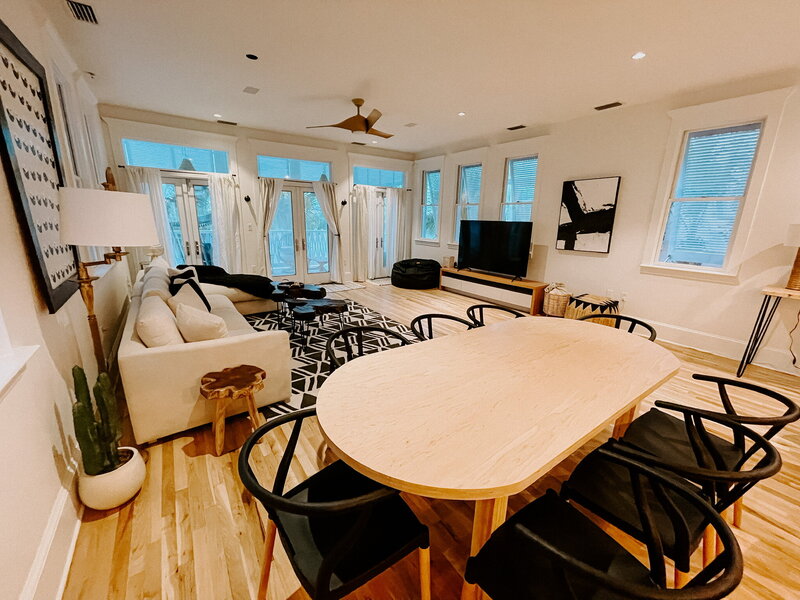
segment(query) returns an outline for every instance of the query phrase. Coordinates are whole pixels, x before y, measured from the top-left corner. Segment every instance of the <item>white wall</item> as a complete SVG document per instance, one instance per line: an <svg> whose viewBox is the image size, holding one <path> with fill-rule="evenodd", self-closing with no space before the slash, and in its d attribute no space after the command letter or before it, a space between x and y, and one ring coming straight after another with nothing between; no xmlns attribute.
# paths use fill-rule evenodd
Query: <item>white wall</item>
<svg viewBox="0 0 800 600"><path fill-rule="evenodd" d="M534 248L527 275L531 279L566 282L572 293L627 295L624 311L654 323L662 339L736 358L741 356L762 297L759 292L765 285L785 284L794 251L781 245L787 222L800 222L800 204L794 191L800 188L800 93L793 94L787 102L736 285L716 283L640 273L652 213L659 200L656 194L670 126L669 110L686 104L676 100L631 107L550 126L547 135L429 158L416 161L413 184L419 205L422 171L443 163L442 194L442 223L439 243L415 242L414 255L441 260L444 256L457 255L457 246L451 244L457 166L476 156L485 156L481 218L499 219L505 158L538 153L539 166L534 213ZM555 250L555 244L562 182L569 179L621 175L622 179L610 253L606 255ZM788 336L800 305L785 300L755 362L797 374L791 365ZM800 335L794 348L800 351Z"/></svg>
<svg viewBox="0 0 800 600"><path fill-rule="evenodd" d="M55 315L49 314L35 281L4 173L0 175L0 271L4 285L0 286L0 304L12 346L40 346L18 378L0 396L0 462L3 466L3 482L0 492L0 598L55 598L65 575L78 524L79 506L73 490L77 453L71 421L71 366L84 363L92 380L96 372L86 314L80 295L75 293ZM81 123L85 112L91 129L98 124L95 102L80 81L79 73L46 23L44 13L35 2L27 2L3 14L3 20L52 76L56 65L66 81L75 121ZM95 283L97 312L107 350L110 346L127 294L127 278L124 264L105 269L105 274ZM87 186L96 184L80 128L76 128L76 160L80 162L80 183ZM62 146L65 140L62 117L54 105L56 127ZM63 163L67 184L78 183L69 162ZM94 158L101 164L106 163L102 145ZM51 97L55 82L49 81Z"/></svg>

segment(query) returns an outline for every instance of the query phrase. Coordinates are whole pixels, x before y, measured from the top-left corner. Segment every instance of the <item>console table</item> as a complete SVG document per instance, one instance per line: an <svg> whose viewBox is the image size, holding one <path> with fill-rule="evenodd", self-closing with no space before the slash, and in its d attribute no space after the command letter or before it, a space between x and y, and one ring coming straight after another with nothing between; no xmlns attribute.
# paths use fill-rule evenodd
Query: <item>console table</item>
<svg viewBox="0 0 800 600"><path fill-rule="evenodd" d="M544 295L544 291L548 284L541 282L523 279L514 280L504 277L473 271L445 267L441 269L440 289L446 288L451 291L466 295L486 298L496 303L510 305L516 307L523 307L533 315L541 314Z"/></svg>
<svg viewBox="0 0 800 600"><path fill-rule="evenodd" d="M761 291L764 297L748 342L736 373L737 377L741 377L747 367L753 360L766 334L778 306L783 298L800 300L800 290L796 290L774 286L768 286Z"/></svg>

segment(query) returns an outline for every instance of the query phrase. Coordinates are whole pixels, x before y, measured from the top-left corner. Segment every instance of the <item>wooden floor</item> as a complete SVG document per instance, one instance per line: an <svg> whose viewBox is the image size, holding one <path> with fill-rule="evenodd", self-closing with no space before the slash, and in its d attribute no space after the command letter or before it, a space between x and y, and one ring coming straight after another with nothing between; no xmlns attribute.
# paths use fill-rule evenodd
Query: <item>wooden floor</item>
<svg viewBox="0 0 800 600"><path fill-rule="evenodd" d="M237 448L250 432L245 419L229 419L226 454L215 458L209 426L198 428L146 447L148 459L147 479L138 497L119 509L103 512L86 509L64 596L68 599L115 599L166 598L211 600L255 598L263 540L259 509L244 490L236 472ZM797 422L783 431L776 442L784 462L782 472L748 492L742 530L735 530L746 558L744 580L731 598L785 600L800 597L800 428ZM473 510L472 503L405 496L409 504L431 531L433 599L458 599L469 545ZM400 322L408 323L414 316L428 311L462 315L473 300L443 291L411 291L370 285L336 295L351 298ZM696 372L732 375L736 362L709 354L670 346L682 362L681 373L651 396L642 409L646 410L656 398L717 408L715 388L696 383L689 377ZM417 559L412 555L353 594L349 599L411 600L419 597ZM516 511L550 487L557 488L582 456L610 436L609 429L524 492L510 499L509 510ZM275 600L308 598L299 587L278 541L268 597ZM751 366L744 379L769 386L800 401L800 378ZM312 429L299 450L295 477L317 470L325 459L320 438ZM260 445L265 459L258 467L270 471L270 457L280 450L280 440ZM742 398L742 410L766 410L764 405L748 397ZM611 532L630 548L643 556L637 543L616 532Z"/></svg>

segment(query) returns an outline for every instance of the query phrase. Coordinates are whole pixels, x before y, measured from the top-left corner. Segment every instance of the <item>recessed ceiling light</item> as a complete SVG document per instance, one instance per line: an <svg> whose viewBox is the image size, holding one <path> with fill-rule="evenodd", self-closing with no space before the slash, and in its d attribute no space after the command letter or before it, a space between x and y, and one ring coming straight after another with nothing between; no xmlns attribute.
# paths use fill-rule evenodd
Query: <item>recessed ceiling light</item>
<svg viewBox="0 0 800 600"><path fill-rule="evenodd" d="M217 118L222 118L222 115L217 113L216 113L212 115L214 116L212 117Z"/></svg>
<svg viewBox="0 0 800 600"><path fill-rule="evenodd" d="M640 60L646 57L646 53L641 51L639 51L634 54L630 57L634 60Z"/></svg>
<svg viewBox="0 0 800 600"><path fill-rule="evenodd" d="M466 116L466 113L464 112L460 112L456 114L458 115L456 116L462 117Z"/></svg>
<svg viewBox="0 0 800 600"><path fill-rule="evenodd" d="M377 142L379 141L374 140L370 143L375 144L379 143Z"/></svg>
<svg viewBox="0 0 800 600"><path fill-rule="evenodd" d="M258 60L259 57L258 56L254 54L249 53L245 55L246 57L247 58L251 60Z"/></svg>

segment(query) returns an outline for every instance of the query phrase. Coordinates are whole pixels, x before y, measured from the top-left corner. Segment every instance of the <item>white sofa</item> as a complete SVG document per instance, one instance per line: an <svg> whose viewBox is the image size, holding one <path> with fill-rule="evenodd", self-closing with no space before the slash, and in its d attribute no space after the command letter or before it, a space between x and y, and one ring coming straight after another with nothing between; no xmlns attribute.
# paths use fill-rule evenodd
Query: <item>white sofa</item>
<svg viewBox="0 0 800 600"><path fill-rule="evenodd" d="M284 331L255 331L227 296L212 294L207 296L212 313L222 318L227 326L228 332L224 338L193 342L186 342L149 348L142 341L136 331L136 323L142 298L136 294L132 298L118 354L119 367L136 443L142 444L213 421L215 405L199 396L199 379L206 373L243 364L250 364L263 368L267 374L264 389L256 394L256 406L263 406L276 402L289 400L291 391L291 356L288 333ZM229 408L229 415L245 412L247 407L242 403Z"/></svg>

